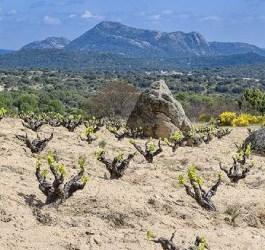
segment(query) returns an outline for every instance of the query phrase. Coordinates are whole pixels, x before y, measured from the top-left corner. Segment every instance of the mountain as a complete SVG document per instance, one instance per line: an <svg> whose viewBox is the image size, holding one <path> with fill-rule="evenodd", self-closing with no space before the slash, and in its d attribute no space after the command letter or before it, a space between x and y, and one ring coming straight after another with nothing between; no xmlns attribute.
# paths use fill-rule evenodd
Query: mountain
<svg viewBox="0 0 265 250"><path fill-rule="evenodd" d="M20 49L24 50L41 49L62 49L71 42L67 39L63 37L49 37L44 40L40 41L35 41L26 45Z"/></svg>
<svg viewBox="0 0 265 250"><path fill-rule="evenodd" d="M209 44L212 54L217 55L230 55L237 54L254 53L265 56L265 50L254 45L248 44L249 43L244 43L234 42L236 43L228 42L210 42Z"/></svg>
<svg viewBox="0 0 265 250"><path fill-rule="evenodd" d="M106 52L124 55L130 57L146 57L150 58L155 57L162 57L177 58L195 56L223 56L249 53L253 53L265 56L265 50L262 49L250 44L242 43L207 42L207 40L198 32L184 33L179 31L170 33L155 31L133 28L117 22L108 22L104 21L74 40L66 46L66 49L80 51L91 51Z"/></svg>
<svg viewBox="0 0 265 250"><path fill-rule="evenodd" d="M239 54L230 55L222 56L214 56L200 57L196 57L190 58L188 61L186 58L186 60L191 68L210 67L226 67L237 66L252 65L256 65L261 64L265 66L265 57L255 53L248 53L242 54L243 53ZM184 64L184 61L182 61L182 64Z"/></svg>
<svg viewBox="0 0 265 250"><path fill-rule="evenodd" d="M14 52L12 50L0 49L0 55L8 54L9 53Z"/></svg>
<svg viewBox="0 0 265 250"><path fill-rule="evenodd" d="M177 32L168 33L134 28L127 26L117 22L102 22L76 39L66 46L66 49L70 50L89 51L109 52L123 55L131 57L178 57L198 55L206 55L210 53L209 46L207 42L201 34L194 32L189 33Z"/></svg>
<svg viewBox="0 0 265 250"><path fill-rule="evenodd" d="M42 68L55 69L80 70L98 69L109 70L127 70L131 69L152 70L166 70L182 68L213 67L239 66L244 65L265 64L265 50L253 45L245 43L208 42L202 35L196 32L185 33L179 31L170 33L133 28L117 22L102 22L71 42L64 38L51 37L41 41L31 43L23 47L21 50L10 53L0 52L0 68L10 69L17 68Z"/></svg>

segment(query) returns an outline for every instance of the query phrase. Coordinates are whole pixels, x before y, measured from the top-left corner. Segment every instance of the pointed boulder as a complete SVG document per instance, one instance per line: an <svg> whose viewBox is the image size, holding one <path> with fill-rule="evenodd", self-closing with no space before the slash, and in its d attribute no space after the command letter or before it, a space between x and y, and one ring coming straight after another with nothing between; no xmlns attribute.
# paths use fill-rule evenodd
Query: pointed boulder
<svg viewBox="0 0 265 250"><path fill-rule="evenodd" d="M133 129L142 127L145 136L149 137L158 138L167 138L174 132L178 130L185 132L190 130L192 128L192 124L185 114L181 104L174 98L171 92L163 79L159 81L155 82L151 85L151 88L143 92L140 96L133 111L129 117L127 122L127 126Z"/></svg>

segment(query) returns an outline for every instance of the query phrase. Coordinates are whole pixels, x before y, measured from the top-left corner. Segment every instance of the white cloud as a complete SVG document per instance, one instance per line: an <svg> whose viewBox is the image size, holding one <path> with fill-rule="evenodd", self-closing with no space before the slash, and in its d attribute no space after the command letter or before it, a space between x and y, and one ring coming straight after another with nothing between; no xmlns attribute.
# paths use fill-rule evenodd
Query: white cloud
<svg viewBox="0 0 265 250"><path fill-rule="evenodd" d="M87 10L80 16L83 18L92 18L95 16L92 14L93 13L88 10Z"/></svg>
<svg viewBox="0 0 265 250"><path fill-rule="evenodd" d="M217 21L215 22L220 21L223 19L221 17L217 16L206 16L202 18L199 20L204 21Z"/></svg>
<svg viewBox="0 0 265 250"><path fill-rule="evenodd" d="M76 14L69 14L69 16L67 17L71 18L71 19L76 17Z"/></svg>
<svg viewBox="0 0 265 250"><path fill-rule="evenodd" d="M59 18L55 17L53 17L48 15L44 17L43 20L44 24L51 25L57 25L61 24L61 20Z"/></svg>
<svg viewBox="0 0 265 250"><path fill-rule="evenodd" d="M148 19L152 20L156 20L156 21L161 19L161 15L160 14L156 14L156 15L149 16Z"/></svg>
<svg viewBox="0 0 265 250"><path fill-rule="evenodd" d="M185 19L189 19L191 16L189 14L183 13L178 13L171 10L162 10L161 12L157 13L150 13L142 11L142 12L137 13L138 16L145 17L147 20L156 21L158 22L159 20L167 18L167 19L172 18Z"/></svg>
<svg viewBox="0 0 265 250"><path fill-rule="evenodd" d="M81 15L81 18L86 19L104 19L104 17L102 16L94 15L91 11L87 10Z"/></svg>

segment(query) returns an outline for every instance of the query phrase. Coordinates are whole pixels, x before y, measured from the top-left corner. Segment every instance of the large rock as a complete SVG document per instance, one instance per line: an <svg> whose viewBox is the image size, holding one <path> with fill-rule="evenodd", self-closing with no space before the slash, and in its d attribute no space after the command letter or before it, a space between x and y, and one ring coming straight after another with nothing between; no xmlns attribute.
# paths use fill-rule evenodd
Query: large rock
<svg viewBox="0 0 265 250"><path fill-rule="evenodd" d="M254 153L258 154L265 155L265 128L261 128L261 129L255 131L250 134L245 140L243 145L246 146L250 143L251 143L251 148Z"/></svg>
<svg viewBox="0 0 265 250"><path fill-rule="evenodd" d="M160 80L152 84L150 89L142 93L139 98L133 111L128 119L127 126L134 129L137 128L142 127L145 136L156 138L168 138L171 134L177 130L185 131L189 131L192 126L190 120L186 116L184 111L181 105L173 96L169 89L164 80Z"/></svg>

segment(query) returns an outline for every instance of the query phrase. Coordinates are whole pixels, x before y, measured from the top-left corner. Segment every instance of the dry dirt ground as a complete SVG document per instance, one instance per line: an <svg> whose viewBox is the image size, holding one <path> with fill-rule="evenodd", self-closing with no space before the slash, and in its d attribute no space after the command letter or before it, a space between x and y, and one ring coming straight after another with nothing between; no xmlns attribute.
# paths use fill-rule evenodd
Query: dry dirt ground
<svg viewBox="0 0 265 250"><path fill-rule="evenodd" d="M248 177L236 185L230 184L229 180L224 175L222 184L213 200L217 208L217 212L208 212L199 207L195 201L186 195L184 189L177 184L178 174L185 173L190 163L195 163L205 181L204 185L209 187L216 181L219 170L219 160L228 165L232 164L231 158L236 150L234 143L240 143L247 135L247 128L235 128L230 135L220 140L215 139L208 145L204 145L198 148L180 148L174 153L164 145L164 152L156 158L153 164L146 163L141 155L137 154L123 178L119 180L110 180L105 177L109 175L104 166L97 161L94 154L99 142L104 139L107 143L106 150L108 156L112 157L120 151L126 154L135 151L127 139L119 142L106 130L98 131L98 140L89 145L78 138L83 129L82 126L72 133L61 127L54 129L48 126L41 128L40 135L47 136L54 130L54 137L42 154L46 155L48 151L56 151L62 162L66 164L70 176L77 171L76 164L79 156L86 156L87 160L86 168L91 177L90 181L83 191L79 191L58 208L42 207L45 197L39 190L35 174L35 166L36 158L14 135L27 133L33 138L36 134L23 127L20 120L7 118L0 121L0 250L26 249L37 250L84 250L88 249L99 250L158 250L163 248L146 239L146 233L148 229L158 236L170 237L172 232L176 231L175 244L187 247L191 245L197 235L204 236L207 240L212 250L238 249L243 250L265 250L265 158L257 156L251 157L255 164Z"/></svg>

